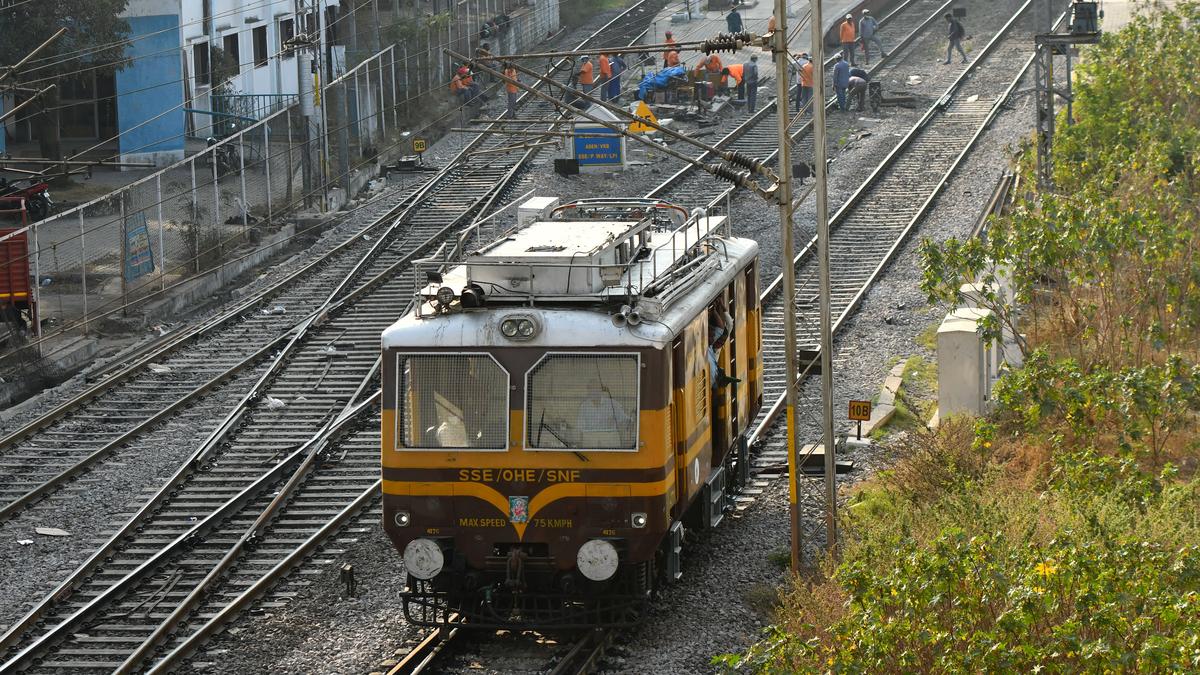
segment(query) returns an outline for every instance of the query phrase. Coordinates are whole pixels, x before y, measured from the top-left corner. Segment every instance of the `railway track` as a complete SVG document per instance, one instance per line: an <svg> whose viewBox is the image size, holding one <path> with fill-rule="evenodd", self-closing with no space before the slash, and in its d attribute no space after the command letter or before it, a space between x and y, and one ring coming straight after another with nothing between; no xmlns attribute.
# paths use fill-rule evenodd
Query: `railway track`
<svg viewBox="0 0 1200 675"><path fill-rule="evenodd" d="M840 330L930 206L957 167L999 113L1032 63L1033 0L1028 0L994 35L982 52L947 85L945 91L851 197L832 215L830 245L833 328L835 334ZM751 472L775 474L787 462L785 433L777 424L786 396L783 343L783 303L781 274L761 293L765 373L764 408L754 422L750 442L762 444L754 459ZM809 240L793 260L796 272L797 337L801 358L801 381L815 373L820 353L815 238ZM1005 77L1008 86L998 93L996 87L979 82L981 68L1023 63L1014 77ZM801 408L815 409L820 399L802 396Z"/></svg>
<svg viewBox="0 0 1200 675"><path fill-rule="evenodd" d="M167 484L65 581L0 638L10 656L1 668L50 673L66 668L97 671L168 670L352 518L369 510L379 497L377 393L369 396L378 366L378 335L404 311L414 288L405 273L409 260L452 238L471 217L491 208L531 156L531 150L509 163L473 152L495 141L481 138L466 147L458 160L417 193L389 227L395 237L380 238L319 307L286 336L272 365ZM636 25L650 18L641 2L585 40L637 39L644 30Z"/></svg>
<svg viewBox="0 0 1200 675"><path fill-rule="evenodd" d="M417 675L455 670L458 664L451 662L464 651L471 651L466 657L470 663L486 663L490 672L544 672L550 675L587 675L598 670L608 648L615 638L615 630L599 629L576 634L567 638L537 634L512 635L504 632L489 635L469 632L465 629L455 627L429 632L413 645L399 650L396 658L387 661L379 671L388 675Z"/></svg>
<svg viewBox="0 0 1200 675"><path fill-rule="evenodd" d="M445 170L390 203L377 199L366 207L372 223L268 289L138 354L119 370L105 369L106 377L45 414L0 439L0 523L66 485L181 410L193 405L236 375L260 364L315 314L313 298L339 299L352 289L411 258L415 251L432 249L469 215L489 207L514 175L536 154L536 148L502 160L492 153L502 141L494 136L482 135L473 140ZM606 39L636 41L645 30L637 25L649 9L643 1L601 28ZM552 106L527 96L522 108L535 115L549 115ZM563 79L570 75L560 60L551 68ZM368 267L358 264L365 259L373 261ZM393 241L403 234L403 245Z"/></svg>

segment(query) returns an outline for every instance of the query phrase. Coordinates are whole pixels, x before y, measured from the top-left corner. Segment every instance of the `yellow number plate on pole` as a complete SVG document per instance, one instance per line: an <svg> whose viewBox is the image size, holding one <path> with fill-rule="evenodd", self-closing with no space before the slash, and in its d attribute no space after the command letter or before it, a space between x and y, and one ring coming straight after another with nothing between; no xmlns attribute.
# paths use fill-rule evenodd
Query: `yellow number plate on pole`
<svg viewBox="0 0 1200 675"><path fill-rule="evenodd" d="M851 400L849 403L849 419L853 421L868 421L871 416L871 401Z"/></svg>
<svg viewBox="0 0 1200 675"><path fill-rule="evenodd" d="M413 138L412 143L413 151L418 154L425 152L427 148L427 141L423 138Z"/></svg>

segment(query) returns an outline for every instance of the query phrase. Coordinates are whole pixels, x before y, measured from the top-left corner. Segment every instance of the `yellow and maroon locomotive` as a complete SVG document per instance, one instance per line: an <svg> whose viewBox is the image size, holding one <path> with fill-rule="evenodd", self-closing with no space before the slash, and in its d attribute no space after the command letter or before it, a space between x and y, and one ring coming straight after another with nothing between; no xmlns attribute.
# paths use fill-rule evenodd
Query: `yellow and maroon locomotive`
<svg viewBox="0 0 1200 675"><path fill-rule="evenodd" d="M417 624L436 625L457 621L485 627L568 627L625 624L635 620L657 581L677 578L684 527L710 528L720 520L747 468L746 429L762 404L762 375L756 242L729 236L727 220L652 200L585 200L563 204L544 198L523 205L516 227L455 262L421 261L421 284L412 310L383 333L383 389L382 468L385 530L403 556L409 584L403 595L406 616Z"/></svg>

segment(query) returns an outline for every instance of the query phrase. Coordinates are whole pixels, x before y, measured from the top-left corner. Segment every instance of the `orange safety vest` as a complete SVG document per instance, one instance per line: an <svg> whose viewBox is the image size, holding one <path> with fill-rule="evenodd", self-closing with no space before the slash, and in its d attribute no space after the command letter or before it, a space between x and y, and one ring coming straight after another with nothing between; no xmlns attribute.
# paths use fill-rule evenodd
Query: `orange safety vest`
<svg viewBox="0 0 1200 675"><path fill-rule="evenodd" d="M801 86L811 88L813 85L813 65L811 61L806 61L801 67L799 73Z"/></svg>
<svg viewBox="0 0 1200 675"><path fill-rule="evenodd" d="M840 41L843 43L851 43L855 42L856 36L856 30L852 20L845 20L842 24L840 30Z"/></svg>
<svg viewBox="0 0 1200 675"><path fill-rule="evenodd" d="M680 59L679 55L677 51L672 50L666 52L665 58L664 62L666 67L677 66L680 64Z"/></svg>
<svg viewBox="0 0 1200 675"><path fill-rule="evenodd" d="M608 57L603 54L599 56L599 62L601 78L605 81L612 78L612 69Z"/></svg>
<svg viewBox="0 0 1200 675"><path fill-rule="evenodd" d="M580 75L579 80L580 84L586 84L588 85L593 84L593 67L591 62L589 61L583 63L580 69Z"/></svg>
<svg viewBox="0 0 1200 675"><path fill-rule="evenodd" d="M518 71L514 68L509 68L504 71L505 76L515 81L519 79ZM506 89L508 93L519 93L519 88L515 83L511 82L506 82Z"/></svg>
<svg viewBox="0 0 1200 675"><path fill-rule="evenodd" d="M711 73L720 73L723 67L720 59L715 53L709 56L706 66L707 70Z"/></svg>
<svg viewBox="0 0 1200 675"><path fill-rule="evenodd" d="M739 84L742 82L744 75L744 65L739 63L740 64L732 64L726 67L730 72L729 74L734 78L735 82Z"/></svg>
<svg viewBox="0 0 1200 675"><path fill-rule="evenodd" d="M456 73L450 81L450 91L456 93L464 88L461 76Z"/></svg>

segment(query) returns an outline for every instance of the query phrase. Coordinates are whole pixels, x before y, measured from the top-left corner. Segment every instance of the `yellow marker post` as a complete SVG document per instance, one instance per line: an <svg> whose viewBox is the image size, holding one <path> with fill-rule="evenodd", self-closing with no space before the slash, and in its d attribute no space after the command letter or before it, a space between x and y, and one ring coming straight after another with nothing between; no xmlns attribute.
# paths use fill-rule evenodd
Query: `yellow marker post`
<svg viewBox="0 0 1200 675"><path fill-rule="evenodd" d="M657 123L656 117L644 101L639 101L638 105L634 114L638 117L649 122ZM650 126L641 121L632 121L628 127L628 131L632 133L646 133L655 130Z"/></svg>

